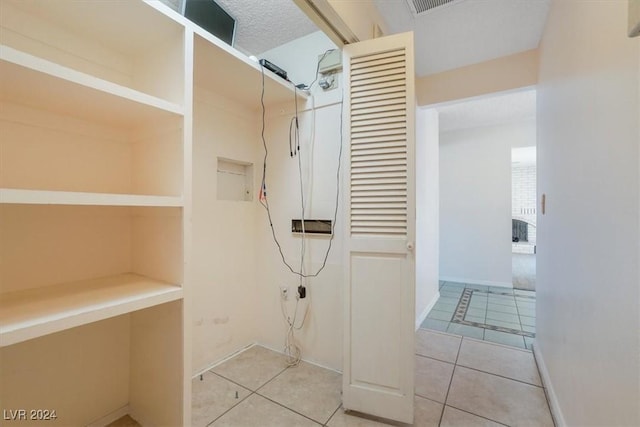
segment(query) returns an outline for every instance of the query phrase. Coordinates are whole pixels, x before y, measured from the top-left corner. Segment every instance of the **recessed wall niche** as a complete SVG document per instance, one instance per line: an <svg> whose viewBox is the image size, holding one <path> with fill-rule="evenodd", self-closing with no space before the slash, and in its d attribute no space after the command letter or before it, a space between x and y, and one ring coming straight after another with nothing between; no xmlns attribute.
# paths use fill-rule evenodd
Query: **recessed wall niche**
<svg viewBox="0 0 640 427"><path fill-rule="evenodd" d="M248 162L218 157L217 160L217 200L242 201L252 201L253 197L253 164Z"/></svg>

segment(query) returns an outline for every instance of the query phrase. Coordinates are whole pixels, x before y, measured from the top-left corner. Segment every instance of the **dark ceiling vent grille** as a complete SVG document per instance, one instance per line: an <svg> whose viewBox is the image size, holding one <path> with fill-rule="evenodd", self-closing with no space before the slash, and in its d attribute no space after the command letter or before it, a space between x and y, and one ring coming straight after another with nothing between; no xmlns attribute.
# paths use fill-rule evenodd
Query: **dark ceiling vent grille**
<svg viewBox="0 0 640 427"><path fill-rule="evenodd" d="M415 15L418 15L432 10L438 7L446 5L450 3L458 1L459 0L407 0L410 8Z"/></svg>

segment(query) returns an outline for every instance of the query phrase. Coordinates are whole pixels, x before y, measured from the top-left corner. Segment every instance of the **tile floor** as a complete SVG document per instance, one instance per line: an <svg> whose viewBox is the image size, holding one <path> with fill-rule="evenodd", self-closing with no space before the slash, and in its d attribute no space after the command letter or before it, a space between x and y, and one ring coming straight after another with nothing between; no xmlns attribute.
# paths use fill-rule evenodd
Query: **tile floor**
<svg viewBox="0 0 640 427"><path fill-rule="evenodd" d="M438 332L420 329L416 334L416 356L415 426L527 426L552 427L553 423L532 352ZM303 426L355 427L384 426L389 424L347 413L341 407L341 374L304 362L297 367L288 368L283 355L259 346L254 346L193 380L193 426L274 427Z"/></svg>
<svg viewBox="0 0 640 427"><path fill-rule="evenodd" d="M440 297L420 327L521 348L531 349L535 336L535 309L536 299L534 291L449 282L440 282Z"/></svg>

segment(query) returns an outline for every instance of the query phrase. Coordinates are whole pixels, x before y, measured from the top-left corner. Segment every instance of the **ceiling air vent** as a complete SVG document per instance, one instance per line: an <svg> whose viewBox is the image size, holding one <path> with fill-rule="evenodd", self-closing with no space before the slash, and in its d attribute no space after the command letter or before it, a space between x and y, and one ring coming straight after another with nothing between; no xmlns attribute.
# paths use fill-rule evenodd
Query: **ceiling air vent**
<svg viewBox="0 0 640 427"><path fill-rule="evenodd" d="M459 2L464 0L406 0L412 13L417 16L418 15L432 11L437 8Z"/></svg>

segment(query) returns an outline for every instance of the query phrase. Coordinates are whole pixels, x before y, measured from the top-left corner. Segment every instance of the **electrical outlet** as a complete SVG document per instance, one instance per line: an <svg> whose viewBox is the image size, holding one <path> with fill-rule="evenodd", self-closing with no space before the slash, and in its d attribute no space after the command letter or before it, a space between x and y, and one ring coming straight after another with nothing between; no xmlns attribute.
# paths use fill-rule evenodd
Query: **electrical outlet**
<svg viewBox="0 0 640 427"><path fill-rule="evenodd" d="M288 298L288 288L283 286L281 287L280 288L280 293L281 299L286 301Z"/></svg>

